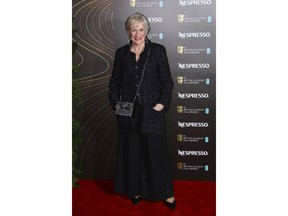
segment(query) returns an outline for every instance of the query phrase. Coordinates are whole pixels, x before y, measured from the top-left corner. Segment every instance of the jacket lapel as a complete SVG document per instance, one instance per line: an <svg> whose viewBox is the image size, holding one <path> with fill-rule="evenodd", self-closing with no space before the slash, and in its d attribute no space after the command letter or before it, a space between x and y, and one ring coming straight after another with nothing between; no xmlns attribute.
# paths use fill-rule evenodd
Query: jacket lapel
<svg viewBox="0 0 288 216"><path fill-rule="evenodd" d="M130 53L130 48L131 47L127 46L127 50L123 57L122 58L125 65L129 70L132 74L133 71L133 64L134 66Z"/></svg>

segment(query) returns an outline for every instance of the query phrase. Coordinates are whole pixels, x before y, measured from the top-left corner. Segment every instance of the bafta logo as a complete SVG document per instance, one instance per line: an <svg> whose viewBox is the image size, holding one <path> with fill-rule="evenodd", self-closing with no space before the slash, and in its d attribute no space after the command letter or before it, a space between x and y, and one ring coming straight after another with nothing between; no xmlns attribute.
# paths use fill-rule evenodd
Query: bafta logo
<svg viewBox="0 0 288 216"><path fill-rule="evenodd" d="M182 113L183 111L183 106L177 106L177 111L178 113Z"/></svg>
<svg viewBox="0 0 288 216"><path fill-rule="evenodd" d="M136 0L130 0L130 7L135 7L136 5Z"/></svg>
<svg viewBox="0 0 288 216"><path fill-rule="evenodd" d="M182 170L183 168L183 163L177 163L177 168L178 170Z"/></svg>
<svg viewBox="0 0 288 216"><path fill-rule="evenodd" d="M184 14L179 14L178 17L178 22L180 23L184 22Z"/></svg>
<svg viewBox="0 0 288 216"><path fill-rule="evenodd" d="M177 79L177 83L179 84L183 84L184 78L183 76L178 76Z"/></svg>
<svg viewBox="0 0 288 216"><path fill-rule="evenodd" d="M183 140L183 134L177 134L177 141L182 142Z"/></svg>
<svg viewBox="0 0 288 216"><path fill-rule="evenodd" d="M183 54L184 52L184 46L177 46L177 50L178 54Z"/></svg>

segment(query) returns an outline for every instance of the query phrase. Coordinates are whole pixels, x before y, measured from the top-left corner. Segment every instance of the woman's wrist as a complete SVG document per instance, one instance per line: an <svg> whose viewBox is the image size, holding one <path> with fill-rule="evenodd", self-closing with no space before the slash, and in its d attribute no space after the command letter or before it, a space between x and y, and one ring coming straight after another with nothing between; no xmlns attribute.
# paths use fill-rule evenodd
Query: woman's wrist
<svg viewBox="0 0 288 216"><path fill-rule="evenodd" d="M163 104L157 103L153 108L157 111L162 111L164 109L164 105Z"/></svg>

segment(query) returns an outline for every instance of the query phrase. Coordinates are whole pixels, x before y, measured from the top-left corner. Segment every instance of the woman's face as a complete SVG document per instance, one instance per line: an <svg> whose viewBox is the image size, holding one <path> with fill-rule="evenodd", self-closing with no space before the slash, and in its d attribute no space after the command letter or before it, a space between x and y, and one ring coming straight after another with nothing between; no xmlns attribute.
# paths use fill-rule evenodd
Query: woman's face
<svg viewBox="0 0 288 216"><path fill-rule="evenodd" d="M139 45L145 43L145 39L147 34L147 31L145 27L142 23L137 23L131 27L129 33L128 31L129 35L129 36L133 44L134 43L135 45Z"/></svg>

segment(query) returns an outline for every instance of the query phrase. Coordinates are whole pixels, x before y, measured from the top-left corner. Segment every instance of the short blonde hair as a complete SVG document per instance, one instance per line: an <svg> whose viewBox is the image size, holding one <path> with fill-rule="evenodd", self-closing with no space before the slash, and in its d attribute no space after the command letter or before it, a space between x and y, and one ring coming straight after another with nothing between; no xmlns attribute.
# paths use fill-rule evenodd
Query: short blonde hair
<svg viewBox="0 0 288 216"><path fill-rule="evenodd" d="M149 33L150 29L150 24L148 19L147 18L147 17L140 13L135 13L131 15L127 18L127 19L125 23L125 28L127 32L129 32L132 26L136 24L137 23L142 23L146 29L147 30L147 34Z"/></svg>

